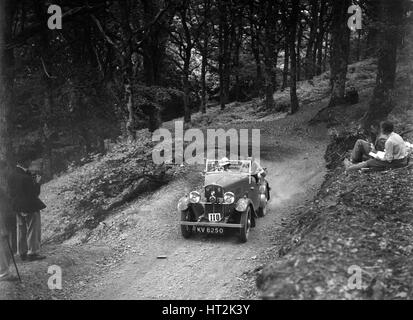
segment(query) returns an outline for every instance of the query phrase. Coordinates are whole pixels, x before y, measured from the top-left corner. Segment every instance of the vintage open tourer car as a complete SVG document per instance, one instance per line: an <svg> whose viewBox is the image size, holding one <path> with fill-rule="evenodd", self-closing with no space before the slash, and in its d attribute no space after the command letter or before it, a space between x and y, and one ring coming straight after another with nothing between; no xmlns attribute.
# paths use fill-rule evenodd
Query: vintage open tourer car
<svg viewBox="0 0 413 320"><path fill-rule="evenodd" d="M184 238L188 238L194 233L223 234L225 229L237 230L241 242L246 242L248 239L250 228L255 227L256 219L265 215L266 211L266 206L270 196L268 183L265 179L266 169L260 169L260 172L256 172L256 163L251 160L237 160L235 161L226 159L226 163L222 164L221 160L206 160L205 180L203 192L193 191L181 198L178 203L178 210L181 215L181 233Z"/></svg>

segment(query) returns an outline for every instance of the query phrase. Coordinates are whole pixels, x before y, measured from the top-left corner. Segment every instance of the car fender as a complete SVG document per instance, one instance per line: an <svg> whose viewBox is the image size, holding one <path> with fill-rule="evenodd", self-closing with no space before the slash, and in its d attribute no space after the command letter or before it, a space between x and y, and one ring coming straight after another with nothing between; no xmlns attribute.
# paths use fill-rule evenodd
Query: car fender
<svg viewBox="0 0 413 320"><path fill-rule="evenodd" d="M245 212L248 207L251 207L252 211L252 215L254 218L258 218L257 214L257 210L254 207L254 205L251 199L249 198L240 198L236 203L235 211L236 209L236 211L241 213ZM245 209L241 211L242 210L237 209L239 201L240 202L242 202L240 201L245 202Z"/></svg>
<svg viewBox="0 0 413 320"><path fill-rule="evenodd" d="M259 197L259 207L261 208L265 208L265 207L267 204L267 198L266 194L260 194Z"/></svg>
<svg viewBox="0 0 413 320"><path fill-rule="evenodd" d="M267 195L270 189L267 181L265 180L261 183L259 191L259 207L261 208L265 207L269 199L268 199Z"/></svg>

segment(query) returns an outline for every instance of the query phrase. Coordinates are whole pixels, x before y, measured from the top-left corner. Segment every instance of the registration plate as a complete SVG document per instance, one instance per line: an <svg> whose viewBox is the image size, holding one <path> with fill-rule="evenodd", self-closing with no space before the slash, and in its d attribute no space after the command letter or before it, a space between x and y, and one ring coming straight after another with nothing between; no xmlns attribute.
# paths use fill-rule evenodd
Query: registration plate
<svg viewBox="0 0 413 320"><path fill-rule="evenodd" d="M219 213L209 213L208 216L208 220L211 222L219 222L221 219L221 214Z"/></svg>
<svg viewBox="0 0 413 320"><path fill-rule="evenodd" d="M193 230L198 233L202 233L217 234L223 234L224 232L224 228L216 227L196 227L194 226Z"/></svg>

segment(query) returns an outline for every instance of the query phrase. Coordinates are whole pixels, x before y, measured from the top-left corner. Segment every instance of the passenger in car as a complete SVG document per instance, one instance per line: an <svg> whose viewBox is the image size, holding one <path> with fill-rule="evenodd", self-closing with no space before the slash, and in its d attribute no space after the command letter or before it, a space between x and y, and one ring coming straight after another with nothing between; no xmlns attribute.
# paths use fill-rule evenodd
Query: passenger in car
<svg viewBox="0 0 413 320"><path fill-rule="evenodd" d="M259 179L265 172L265 170L261 167L260 163L256 160L257 159L251 158L252 162L252 166L251 171L252 175L256 175Z"/></svg>

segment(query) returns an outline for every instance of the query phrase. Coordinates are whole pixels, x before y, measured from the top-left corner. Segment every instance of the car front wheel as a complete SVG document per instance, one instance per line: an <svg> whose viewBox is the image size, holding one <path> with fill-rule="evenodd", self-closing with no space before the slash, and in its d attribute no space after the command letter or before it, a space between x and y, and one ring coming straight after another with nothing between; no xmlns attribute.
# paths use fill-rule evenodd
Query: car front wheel
<svg viewBox="0 0 413 320"><path fill-rule="evenodd" d="M242 226L240 230L240 234L239 237L241 242L243 243L247 242L251 226L252 220L251 208L249 206L246 211L243 213L241 215L240 223Z"/></svg>
<svg viewBox="0 0 413 320"><path fill-rule="evenodd" d="M191 228L190 226L182 225L181 226L181 233L183 237L184 238L186 239L191 237L192 233ZM190 221L190 213L186 211L182 211L181 214L181 221Z"/></svg>
<svg viewBox="0 0 413 320"><path fill-rule="evenodd" d="M266 214L267 209L266 211L266 205L262 206L264 207L259 207L258 210L258 216L260 217L264 217Z"/></svg>

